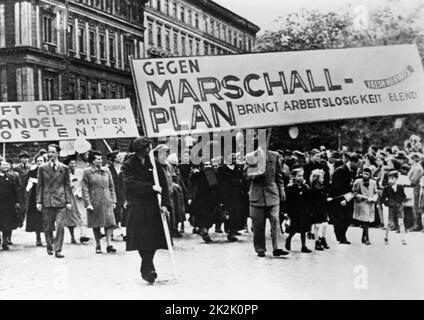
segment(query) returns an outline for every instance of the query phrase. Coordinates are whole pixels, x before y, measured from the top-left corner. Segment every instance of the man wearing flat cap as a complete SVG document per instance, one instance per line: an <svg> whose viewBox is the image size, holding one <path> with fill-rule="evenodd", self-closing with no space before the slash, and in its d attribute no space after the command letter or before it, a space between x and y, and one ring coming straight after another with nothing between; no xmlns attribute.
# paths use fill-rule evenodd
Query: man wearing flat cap
<svg viewBox="0 0 424 320"><path fill-rule="evenodd" d="M150 140L145 137L139 137L133 141L131 149L135 152L128 157L122 166L121 171L124 183L125 196L128 204L127 209L127 225L126 250L129 251L137 250L142 260L140 270L142 278L152 285L156 281L157 275L153 262L154 255L157 249L168 249L161 218L161 210L166 213L170 210L171 204L168 191L166 178L162 170L157 170L160 186L156 186L154 182L153 167L149 157L150 147ZM158 203L157 194L161 194L162 204ZM160 164L156 160L156 167L160 169Z"/></svg>
<svg viewBox="0 0 424 320"><path fill-rule="evenodd" d="M419 231L423 229L421 222L421 212L419 204L420 186L420 179L424 174L424 170L421 164L422 156L418 153L412 153L410 156L412 165L408 173L408 177L411 185L413 188L413 225L410 231Z"/></svg>

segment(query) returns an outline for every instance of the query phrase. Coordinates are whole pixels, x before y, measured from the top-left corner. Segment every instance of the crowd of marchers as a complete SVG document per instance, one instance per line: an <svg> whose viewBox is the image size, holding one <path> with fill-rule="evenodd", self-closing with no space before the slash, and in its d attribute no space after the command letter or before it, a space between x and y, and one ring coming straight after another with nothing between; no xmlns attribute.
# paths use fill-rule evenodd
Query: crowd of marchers
<svg viewBox="0 0 424 320"><path fill-rule="evenodd" d="M389 231L401 232L401 242L406 245L406 232L423 230L422 213L424 206L424 170L422 164L424 158L418 137L414 136L402 148L370 146L366 153L350 152L346 147L339 151L328 150L323 146L309 151L287 150L266 150L263 154L263 169L258 171L257 164L235 152L195 165L188 159L189 153L177 155L165 144L160 144L151 150L151 141L143 136L134 140L130 152L114 151L105 155L95 150L60 158L60 146L53 144L33 155L23 150L19 156L19 163L14 164L4 158L0 158L0 224L2 250L9 250L13 244L12 232L19 227L33 233L35 246L43 247L45 241L47 253L58 258L65 257L62 252L65 230L69 230L72 244L90 242L93 236L94 252L102 254L102 237L106 242L106 253L115 253L112 240L125 240L127 251L138 250L142 259L141 274L151 284L157 276L152 260L157 249L166 249L167 245L160 214L166 215L171 238L181 238L190 224L190 232L199 235L205 243L214 243L214 233L225 233L228 242L236 242L243 233L253 231L253 247L259 257L264 257L266 250L265 225L270 219L273 256L287 255L291 249L291 239L299 232L301 241L301 253L312 252L306 241L312 239L315 251L329 250L328 225L332 223L336 240L341 244L348 244L347 231L352 224L363 228L361 243L370 245L369 227L385 228L384 243L389 244ZM155 183L153 171L156 166L160 183ZM153 150L154 166L149 152ZM161 195L162 202L158 203L157 194Z"/></svg>

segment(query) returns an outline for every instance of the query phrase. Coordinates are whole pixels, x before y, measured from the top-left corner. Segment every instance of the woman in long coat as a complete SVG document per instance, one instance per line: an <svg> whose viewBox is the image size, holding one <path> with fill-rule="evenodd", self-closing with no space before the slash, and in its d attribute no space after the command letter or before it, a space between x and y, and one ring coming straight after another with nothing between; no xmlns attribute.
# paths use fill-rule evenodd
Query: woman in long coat
<svg viewBox="0 0 424 320"><path fill-rule="evenodd" d="M3 240L2 247L3 250L9 250L7 243L12 231L18 227L19 227L20 223L17 210L21 209L20 207L23 202L21 195L19 180L17 180L14 176L7 172L10 170L10 165L6 160L1 160L0 165L0 230L2 233Z"/></svg>
<svg viewBox="0 0 424 320"><path fill-rule="evenodd" d="M225 222L225 227L228 231L227 239L231 242L239 240L235 236L239 230L242 230L245 226L245 215L243 203L244 199L243 177L243 168L237 165L236 164L236 158L235 154L230 154L227 159L227 163L218 168L218 189L219 201L225 211L228 212L228 221Z"/></svg>
<svg viewBox="0 0 424 320"><path fill-rule="evenodd" d="M364 168L362 174L362 178L358 179L354 182L353 188L353 192L355 196L354 201L354 209L353 218L361 222L363 230L362 239L362 243L370 246L368 231L370 223L374 222L375 218L375 205L377 201L378 197L377 185L376 181L370 179L371 175L371 169L367 168Z"/></svg>
<svg viewBox="0 0 424 320"><path fill-rule="evenodd" d="M138 250L142 261L140 270L142 278L150 283L154 282L157 276L153 261L156 250L161 249L168 249L162 222L161 217L161 210L167 213L171 205L167 186L167 182L163 172L158 161L156 165L160 185L160 189L154 185L153 171L153 167L149 158L150 146L150 140L141 136L135 140L132 145L135 154L129 156L122 166L121 171L124 182L127 204L127 226L126 249L128 251ZM162 203L159 206L157 194L161 194Z"/></svg>
<svg viewBox="0 0 424 320"><path fill-rule="evenodd" d="M93 228L93 231L96 243L96 253L102 253L100 243L101 233L100 228L105 228L107 247L106 249L108 253L113 253L117 251L111 244L112 235L113 229L116 225L114 213L114 209L116 205L116 196L112 176L108 168L102 166L102 154L98 151L92 151L88 157L88 162L92 165L84 170L82 184L82 192L87 212L87 227Z"/></svg>
<svg viewBox="0 0 424 320"><path fill-rule="evenodd" d="M28 183L25 190L29 192L29 196L28 207L26 213L26 232L36 232L36 246L40 247L42 246L41 233L44 232L43 225L43 219L42 212L36 209L36 197L37 175L39 166L45 163L45 159L43 155L38 155L35 159L35 166L30 169L28 177Z"/></svg>

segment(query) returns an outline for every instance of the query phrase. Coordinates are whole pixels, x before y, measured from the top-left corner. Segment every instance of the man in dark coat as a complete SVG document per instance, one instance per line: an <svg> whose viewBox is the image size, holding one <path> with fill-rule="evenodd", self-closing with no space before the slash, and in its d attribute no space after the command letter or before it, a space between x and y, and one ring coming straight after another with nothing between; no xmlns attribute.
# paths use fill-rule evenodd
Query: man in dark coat
<svg viewBox="0 0 424 320"><path fill-rule="evenodd" d="M228 213L228 221L225 221L225 228L228 232L227 241L233 242L238 240L235 236L239 230L243 229L245 225L245 213L242 211L246 208L243 204L245 199L244 195L243 180L243 167L236 164L236 155L233 153L227 157L226 163L218 168L218 195L219 203L223 210Z"/></svg>
<svg viewBox="0 0 424 320"><path fill-rule="evenodd" d="M133 149L135 154L129 156L122 166L121 170L125 188L126 199L128 203L127 210L127 226L126 249L128 251L138 250L142 260L140 272L143 279L152 284L157 279L157 274L153 262L154 255L157 249L168 249L164 230L161 218L161 210L167 214L171 206L166 179L158 161L156 164L160 187L154 184L153 167L149 159L150 145L150 140L144 137L139 137L133 143ZM161 194L162 203L159 206L157 194Z"/></svg>
<svg viewBox="0 0 424 320"><path fill-rule="evenodd" d="M352 192L353 184L356 177L356 172L359 165L359 157L355 154L346 154L347 160L346 164L336 169L333 175L331 184L329 188L329 196L333 199L331 205L332 220L337 240L342 244L350 244L346 237L346 233L351 222L353 214L353 201L348 197L343 197L351 192Z"/></svg>
<svg viewBox="0 0 424 320"><path fill-rule="evenodd" d="M20 189L19 180L14 177L9 173L10 165L5 159L0 161L0 230L2 233L3 240L2 247L3 250L9 250L8 241L12 230L17 228L20 224L17 212L21 207L22 200L20 196Z"/></svg>

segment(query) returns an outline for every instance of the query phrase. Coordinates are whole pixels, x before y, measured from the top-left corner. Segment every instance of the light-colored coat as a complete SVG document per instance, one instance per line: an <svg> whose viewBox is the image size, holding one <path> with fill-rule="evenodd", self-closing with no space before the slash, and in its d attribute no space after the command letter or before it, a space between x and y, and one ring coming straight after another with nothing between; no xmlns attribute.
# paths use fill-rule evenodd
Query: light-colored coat
<svg viewBox="0 0 424 320"><path fill-rule="evenodd" d="M113 208L113 204L116 203L116 195L112 176L108 168L102 167L99 169L92 167L84 169L82 184L82 193L84 201L86 207L92 205L94 209L92 212L87 212L87 226L90 228L107 227L111 227L116 225Z"/></svg>
<svg viewBox="0 0 424 320"><path fill-rule="evenodd" d="M283 169L279 160L279 154L270 150L267 152L266 167L265 174L254 178L250 188L249 195L250 205L256 207L280 206L280 201L285 198L284 184L283 179Z"/></svg>
<svg viewBox="0 0 424 320"><path fill-rule="evenodd" d="M354 209L353 218L360 221L365 222L373 222L375 219L375 203L378 197L377 188L377 184L375 180L370 179L368 188L365 186L362 178L355 181L353 187L353 193L355 194L354 203ZM367 199L372 199L373 201L371 202Z"/></svg>

